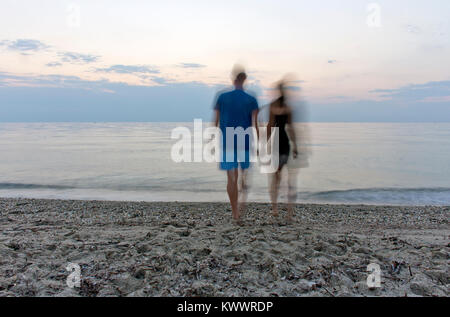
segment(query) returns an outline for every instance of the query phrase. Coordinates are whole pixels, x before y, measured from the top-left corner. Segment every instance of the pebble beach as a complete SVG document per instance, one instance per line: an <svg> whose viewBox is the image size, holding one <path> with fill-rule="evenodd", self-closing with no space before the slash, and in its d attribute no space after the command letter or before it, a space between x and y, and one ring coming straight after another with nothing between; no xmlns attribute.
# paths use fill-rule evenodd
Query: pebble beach
<svg viewBox="0 0 450 317"><path fill-rule="evenodd" d="M279 218L270 217L270 204L250 202L241 226L232 223L229 203L144 202L80 201L5 198L0 200L0 296L227 296L242 297L263 296L449 296L450 284L450 228L449 223L450 207L424 206L384 206L296 204L293 223L288 223L283 219L287 209L281 204ZM380 265L381 287L368 287L367 282L367 266L372 263ZM80 286L71 288L67 285L69 262L80 266Z"/></svg>

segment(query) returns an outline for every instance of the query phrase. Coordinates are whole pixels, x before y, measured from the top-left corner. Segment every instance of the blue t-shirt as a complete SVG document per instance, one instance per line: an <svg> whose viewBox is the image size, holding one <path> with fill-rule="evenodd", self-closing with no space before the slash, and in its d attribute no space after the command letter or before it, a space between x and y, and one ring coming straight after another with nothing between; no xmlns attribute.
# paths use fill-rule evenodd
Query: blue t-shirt
<svg viewBox="0 0 450 317"><path fill-rule="evenodd" d="M241 126L244 130L252 126L252 115L253 111L258 109L258 104L256 98L255 98L244 91L239 89L236 89L231 91L220 94L215 105L214 109L219 111L220 128L223 136L224 147L225 149L226 128L231 127L236 128ZM245 149L248 151L249 147L247 140Z"/></svg>
<svg viewBox="0 0 450 317"><path fill-rule="evenodd" d="M252 126L252 112L258 109L258 104L255 98L242 90L237 89L223 93L218 97L214 110L219 110L220 116L220 128L224 133L226 127L241 127L245 129Z"/></svg>

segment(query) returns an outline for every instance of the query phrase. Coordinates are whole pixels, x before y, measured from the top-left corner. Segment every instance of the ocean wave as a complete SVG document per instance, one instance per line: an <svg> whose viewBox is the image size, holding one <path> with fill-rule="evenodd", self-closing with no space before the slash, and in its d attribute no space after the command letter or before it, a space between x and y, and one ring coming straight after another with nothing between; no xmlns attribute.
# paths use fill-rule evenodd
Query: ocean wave
<svg viewBox="0 0 450 317"><path fill-rule="evenodd" d="M63 189L68 189L75 188L75 187L60 185L56 185L36 184L16 183L0 183L0 189L56 189L54 190Z"/></svg>
<svg viewBox="0 0 450 317"><path fill-rule="evenodd" d="M450 204L450 188L440 187L435 188L362 188L342 190L334 190L315 192L309 192L299 193L299 198L308 201L328 202L351 203L359 202L362 203L388 204L427 205L425 204L436 205L443 205Z"/></svg>
<svg viewBox="0 0 450 317"><path fill-rule="evenodd" d="M104 189L108 190L123 191L157 191L162 192L166 191L195 192L220 192L224 189L204 188L196 188L194 189L186 184L171 184L159 185L143 184L139 185L135 184L113 184L79 185L63 185L41 184L19 183L0 183L0 190L27 190L40 189L59 190L82 189L100 190Z"/></svg>
<svg viewBox="0 0 450 317"><path fill-rule="evenodd" d="M420 205L450 205L450 188L442 187L434 188L359 188L340 190L312 191L301 191L297 193L297 202L322 203L346 203L351 204L358 203L367 204ZM14 191L18 193L25 192L45 190L54 193L57 197L63 190L66 196L73 191L88 191L91 193L97 193L101 196L103 191L121 192L127 196L126 192L143 192L147 191L162 194L168 192L175 193L179 193L180 198L185 197L189 197L190 193L194 193L206 196L210 193L220 193L224 192L223 186L216 186L212 183L210 187L190 186L181 183L173 184L115 184L111 183L76 185L39 184L23 183L0 183L0 190ZM268 201L269 197L267 191L259 189L258 191L252 193L257 201Z"/></svg>

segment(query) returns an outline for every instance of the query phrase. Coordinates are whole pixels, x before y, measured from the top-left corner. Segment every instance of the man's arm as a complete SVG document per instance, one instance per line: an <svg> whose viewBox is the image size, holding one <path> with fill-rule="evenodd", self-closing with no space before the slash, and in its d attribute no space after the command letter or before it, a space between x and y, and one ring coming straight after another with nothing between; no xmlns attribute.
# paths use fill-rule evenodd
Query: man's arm
<svg viewBox="0 0 450 317"><path fill-rule="evenodd" d="M220 111L216 109L214 112L215 119L214 122L214 126L217 127L219 126L220 115Z"/></svg>
<svg viewBox="0 0 450 317"><path fill-rule="evenodd" d="M257 138L259 141L259 134L258 121L258 117L259 109L255 109L254 111L253 109L252 116L253 126L254 126L256 130Z"/></svg>
<svg viewBox="0 0 450 317"><path fill-rule="evenodd" d="M222 94L218 93L217 93L215 97L213 102L214 118L213 122L215 127L219 127L220 117L220 112L221 106L220 108Z"/></svg>

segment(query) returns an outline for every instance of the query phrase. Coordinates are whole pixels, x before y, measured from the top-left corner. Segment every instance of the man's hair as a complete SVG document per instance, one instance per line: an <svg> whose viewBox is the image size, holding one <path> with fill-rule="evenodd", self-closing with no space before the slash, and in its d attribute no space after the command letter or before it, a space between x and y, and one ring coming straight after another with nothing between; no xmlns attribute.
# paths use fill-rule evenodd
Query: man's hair
<svg viewBox="0 0 450 317"><path fill-rule="evenodd" d="M233 67L232 74L232 80L237 81L241 81L241 82L245 81L247 77L244 67L241 65L237 64Z"/></svg>
<svg viewBox="0 0 450 317"><path fill-rule="evenodd" d="M236 77L236 81L242 82L246 80L247 76L245 72L240 72Z"/></svg>

